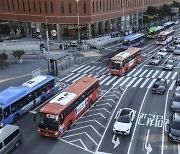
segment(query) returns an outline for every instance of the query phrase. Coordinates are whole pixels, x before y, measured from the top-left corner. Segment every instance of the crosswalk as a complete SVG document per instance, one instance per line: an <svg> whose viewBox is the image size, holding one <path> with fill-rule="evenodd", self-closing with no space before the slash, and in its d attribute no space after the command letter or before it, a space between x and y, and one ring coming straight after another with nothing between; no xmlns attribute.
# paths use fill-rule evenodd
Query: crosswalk
<svg viewBox="0 0 180 154"><path fill-rule="evenodd" d="M180 88L175 86L176 78L177 74L178 76L178 72L170 71L157 70L145 69L136 70L136 68L133 69L122 77L118 76L114 76L108 73L108 67L104 67L98 66L99 67L91 66L93 67L84 65L77 69L72 71L71 73L63 78L60 79L60 81L69 82L73 83L80 79L81 77L86 76L90 76L99 78L100 84L102 86L111 86L118 85L122 87L131 87L129 86L136 88L134 87L143 88L151 88L151 87L156 80L158 78L162 78L167 79L169 87L170 91L171 90L175 87L176 87L176 90L180 91Z"/></svg>

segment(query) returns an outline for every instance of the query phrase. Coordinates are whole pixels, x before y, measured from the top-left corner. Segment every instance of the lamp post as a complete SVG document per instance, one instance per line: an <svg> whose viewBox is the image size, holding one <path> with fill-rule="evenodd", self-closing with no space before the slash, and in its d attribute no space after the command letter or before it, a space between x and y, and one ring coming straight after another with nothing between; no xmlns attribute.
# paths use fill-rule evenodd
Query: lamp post
<svg viewBox="0 0 180 154"><path fill-rule="evenodd" d="M77 11L78 25L78 45L79 47L80 39L80 35L79 22L79 4L80 0L75 0L76 2Z"/></svg>
<svg viewBox="0 0 180 154"><path fill-rule="evenodd" d="M143 26L143 16L144 4L144 0L142 0L142 28Z"/></svg>
<svg viewBox="0 0 180 154"><path fill-rule="evenodd" d="M125 22L124 9L124 0L122 2L123 7L122 5L123 9L123 36L125 33Z"/></svg>

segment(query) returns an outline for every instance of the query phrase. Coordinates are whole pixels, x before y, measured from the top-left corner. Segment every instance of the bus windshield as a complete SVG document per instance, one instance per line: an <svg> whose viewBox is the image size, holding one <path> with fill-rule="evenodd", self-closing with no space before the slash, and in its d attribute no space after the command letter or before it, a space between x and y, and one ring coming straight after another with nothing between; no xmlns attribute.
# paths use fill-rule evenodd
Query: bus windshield
<svg viewBox="0 0 180 154"><path fill-rule="evenodd" d="M165 37L161 36L162 37L158 37L157 40L160 41L164 41L165 39Z"/></svg>
<svg viewBox="0 0 180 154"><path fill-rule="evenodd" d="M58 129L58 116L56 115L45 114L41 114L41 117L40 122L38 126L43 129L45 129L57 131Z"/></svg>
<svg viewBox="0 0 180 154"><path fill-rule="evenodd" d="M2 120L3 116L2 112L2 108L0 106L0 122Z"/></svg>
<svg viewBox="0 0 180 154"><path fill-rule="evenodd" d="M125 45L130 45L130 41L126 40L124 40L122 44Z"/></svg>
<svg viewBox="0 0 180 154"><path fill-rule="evenodd" d="M151 31L150 30L149 35L153 35L157 33L155 31Z"/></svg>
<svg viewBox="0 0 180 154"><path fill-rule="evenodd" d="M115 69L119 70L122 66L122 62L118 61L111 61L110 66L111 69Z"/></svg>

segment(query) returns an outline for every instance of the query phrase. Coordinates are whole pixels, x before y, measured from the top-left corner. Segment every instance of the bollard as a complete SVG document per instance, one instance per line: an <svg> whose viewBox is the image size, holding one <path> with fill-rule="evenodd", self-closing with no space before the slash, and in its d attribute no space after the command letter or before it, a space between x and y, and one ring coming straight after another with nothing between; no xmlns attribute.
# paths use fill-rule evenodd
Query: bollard
<svg viewBox="0 0 180 154"><path fill-rule="evenodd" d="M101 125L100 130L101 131L103 131L103 127Z"/></svg>
<svg viewBox="0 0 180 154"><path fill-rule="evenodd" d="M95 145L93 145L92 148L95 149Z"/></svg>
<svg viewBox="0 0 180 154"><path fill-rule="evenodd" d="M66 65L66 70L67 68L67 63Z"/></svg>

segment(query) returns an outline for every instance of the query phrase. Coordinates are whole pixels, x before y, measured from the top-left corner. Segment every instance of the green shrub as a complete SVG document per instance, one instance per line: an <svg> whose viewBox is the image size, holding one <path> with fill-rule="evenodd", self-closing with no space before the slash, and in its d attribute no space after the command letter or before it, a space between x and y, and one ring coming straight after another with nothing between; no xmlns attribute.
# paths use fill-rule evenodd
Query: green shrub
<svg viewBox="0 0 180 154"><path fill-rule="evenodd" d="M13 52L13 56L19 59L21 58L24 53L25 55L24 50L17 50Z"/></svg>

